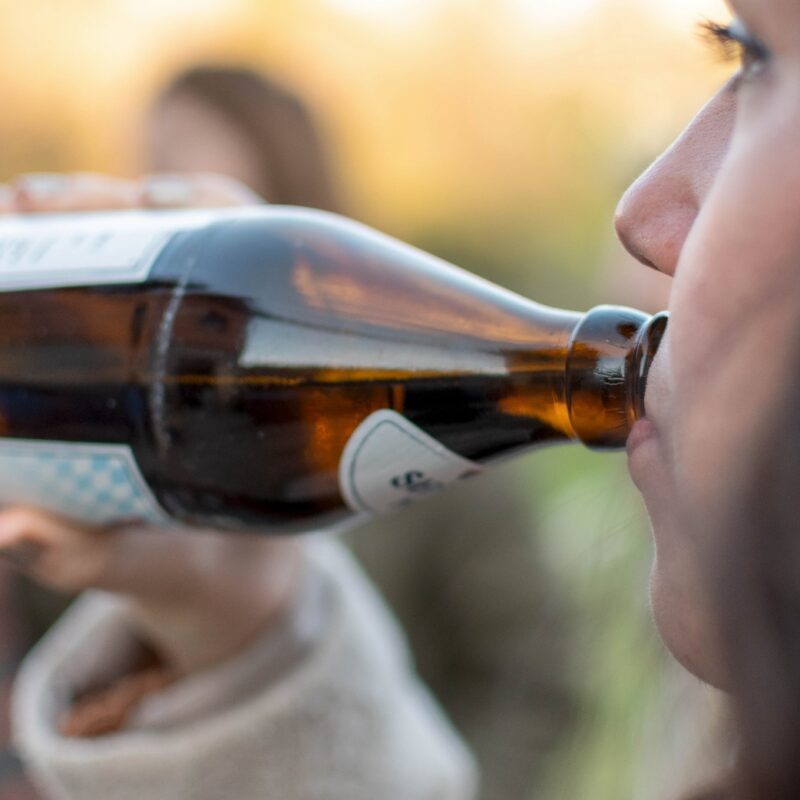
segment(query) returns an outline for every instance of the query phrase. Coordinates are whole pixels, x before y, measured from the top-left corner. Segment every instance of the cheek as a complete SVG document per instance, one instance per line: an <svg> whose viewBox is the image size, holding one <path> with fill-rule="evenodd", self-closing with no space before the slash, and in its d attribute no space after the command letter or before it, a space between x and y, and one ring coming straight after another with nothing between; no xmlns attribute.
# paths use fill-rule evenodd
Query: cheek
<svg viewBox="0 0 800 800"><path fill-rule="evenodd" d="M686 357L676 364L693 378L704 374L703 360L711 356L723 357L735 350L737 334L746 326L767 323L772 308L798 296L800 268L800 142L800 104L793 89L800 91L800 85L792 87L789 98L776 89L763 91L767 99L757 105L753 98L759 94L756 87L742 91L739 113L729 149L685 241L677 267L671 299L676 345Z"/></svg>
<svg viewBox="0 0 800 800"><path fill-rule="evenodd" d="M748 465L741 463L742 454L751 451L759 425L779 394L788 374L785 353L795 342L800 326L800 201L800 141L793 126L791 130L775 125L738 134L682 250L670 298L671 317L664 371L668 399L662 427L663 487L649 491L648 506L654 526L657 552L651 584L654 617L664 641L679 661L705 680L719 685L725 682L714 634L714 616L705 595L715 565L704 542L714 526L704 530L700 521L729 502L733 475Z"/></svg>
<svg viewBox="0 0 800 800"><path fill-rule="evenodd" d="M753 443L749 440L786 378L785 352L788 342L793 345L800 318L800 202L786 199L800 197L800 149L792 132L791 143L784 143L783 152L797 155L796 173L784 160L765 156L765 145L749 138L734 139L730 154L687 239L675 276L671 301L670 346L668 368L671 401L669 437L677 491L701 507L724 501L727 489L726 469Z"/></svg>

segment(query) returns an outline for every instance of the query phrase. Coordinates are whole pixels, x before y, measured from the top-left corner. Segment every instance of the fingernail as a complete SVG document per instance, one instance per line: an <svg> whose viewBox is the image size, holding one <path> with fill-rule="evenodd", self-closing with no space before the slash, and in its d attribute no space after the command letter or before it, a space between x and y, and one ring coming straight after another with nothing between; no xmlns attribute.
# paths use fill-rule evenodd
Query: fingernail
<svg viewBox="0 0 800 800"><path fill-rule="evenodd" d="M159 208L169 208L184 207L190 204L193 192L192 186L188 181L174 177L153 177L146 182L143 192L143 202L150 207Z"/></svg>
<svg viewBox="0 0 800 800"><path fill-rule="evenodd" d="M18 568L23 569L28 569L32 567L40 557L44 549L44 545L40 543L28 541L23 541L7 547L0 550L0 558Z"/></svg>
<svg viewBox="0 0 800 800"><path fill-rule="evenodd" d="M32 200L43 201L51 199L62 194L66 190L69 179L63 175L52 173L41 173L24 176L15 182L14 187L17 194L23 194Z"/></svg>

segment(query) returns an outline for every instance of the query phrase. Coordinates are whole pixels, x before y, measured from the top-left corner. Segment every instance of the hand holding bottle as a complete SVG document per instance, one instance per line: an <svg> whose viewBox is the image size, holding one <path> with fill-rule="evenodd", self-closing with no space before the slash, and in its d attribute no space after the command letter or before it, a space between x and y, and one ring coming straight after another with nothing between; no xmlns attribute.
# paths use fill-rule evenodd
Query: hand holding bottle
<svg viewBox="0 0 800 800"><path fill-rule="evenodd" d="M59 591L74 593L95 587L129 597L143 637L180 674L226 659L267 628L290 605L300 573L299 543L285 539L198 531L190 535L180 530L138 526L107 528L82 526L30 508L6 508L0 515L0 552L37 581ZM259 202L245 186L220 176L154 176L135 182L94 175L35 175L22 177L10 186L0 186L0 213L64 212L144 207L227 206Z"/></svg>
<svg viewBox="0 0 800 800"><path fill-rule="evenodd" d="M667 320L620 307L600 306L585 314L541 306L356 222L311 208L262 208L34 216L0 221L0 500L22 502L87 522L112 523L133 518L157 522L170 519L196 527L281 533L350 525L362 515L388 513L477 472L486 464L549 442L579 440L592 447L621 448L644 409L645 378ZM88 176L64 178L40 176L20 181L12 190L17 207L32 210L147 207L252 200L237 184L204 176L191 180L158 177L141 183Z"/></svg>
<svg viewBox="0 0 800 800"><path fill-rule="evenodd" d="M131 180L92 173L57 174L53 173L35 173L21 176L7 186L0 185L0 213L49 213L135 209L196 208L219 208L262 203L261 199L246 186L226 176L207 173L190 174L160 174L150 175L138 180Z"/></svg>

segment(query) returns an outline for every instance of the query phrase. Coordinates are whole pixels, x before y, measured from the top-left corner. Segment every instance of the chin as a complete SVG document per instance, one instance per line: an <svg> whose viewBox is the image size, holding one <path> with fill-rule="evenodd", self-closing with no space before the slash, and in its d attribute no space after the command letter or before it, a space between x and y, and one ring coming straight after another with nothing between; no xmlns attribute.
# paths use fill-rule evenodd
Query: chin
<svg viewBox="0 0 800 800"><path fill-rule="evenodd" d="M725 689L724 672L716 655L720 649L714 644L716 637L709 617L698 600L698 593L691 592L691 581L677 583L667 577L660 568L657 556L650 577L650 596L652 613L659 635L672 656L689 672L704 682L718 689Z"/></svg>
<svg viewBox="0 0 800 800"><path fill-rule="evenodd" d="M682 523L680 509L684 505L679 500L674 479L675 471L672 467L671 450L660 438L655 425L637 423L638 428L628 445L629 469L633 480L642 495L650 518L655 549L655 556L650 578L650 595L652 614L661 639L674 658L693 675L716 688L724 688L724 671L717 655L721 651L707 600L698 544L688 532L691 527Z"/></svg>

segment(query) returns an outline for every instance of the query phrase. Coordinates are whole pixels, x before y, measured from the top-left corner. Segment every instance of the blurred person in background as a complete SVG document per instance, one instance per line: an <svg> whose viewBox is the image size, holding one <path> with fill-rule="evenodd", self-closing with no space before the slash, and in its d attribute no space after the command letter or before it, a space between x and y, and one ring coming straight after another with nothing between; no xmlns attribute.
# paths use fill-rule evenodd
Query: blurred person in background
<svg viewBox="0 0 800 800"><path fill-rule="evenodd" d="M371 522L345 534L345 541L388 602L409 639L418 671L472 748L481 769L481 797L487 800L529 798L544 778L549 760L567 735L576 704L569 678L570 611L541 553L535 530L535 509L528 490L518 485L519 474L504 467L393 517ZM293 91L248 69L219 66L198 66L182 73L163 89L148 112L144 128L144 171L161 175L150 183L150 204L164 206L186 203L184 174L202 172L226 175L242 183L269 203L306 206L347 214L330 166L323 139L307 107ZM28 586L28 606L39 610L39 630L53 619L47 596Z"/></svg>

